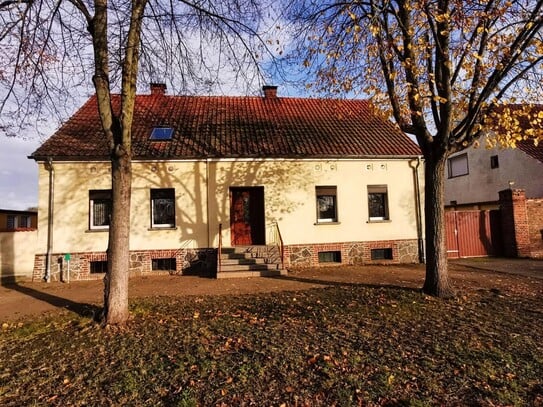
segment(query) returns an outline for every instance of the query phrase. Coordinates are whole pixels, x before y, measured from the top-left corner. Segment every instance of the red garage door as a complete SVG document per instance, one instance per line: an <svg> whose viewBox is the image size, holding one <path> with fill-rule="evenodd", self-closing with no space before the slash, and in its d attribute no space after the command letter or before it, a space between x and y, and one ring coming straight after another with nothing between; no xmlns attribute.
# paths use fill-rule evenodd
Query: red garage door
<svg viewBox="0 0 543 407"><path fill-rule="evenodd" d="M448 258L495 256L500 255L501 249L499 244L500 240L500 222L498 210L486 210L482 211L452 211L446 212L446 234Z"/></svg>

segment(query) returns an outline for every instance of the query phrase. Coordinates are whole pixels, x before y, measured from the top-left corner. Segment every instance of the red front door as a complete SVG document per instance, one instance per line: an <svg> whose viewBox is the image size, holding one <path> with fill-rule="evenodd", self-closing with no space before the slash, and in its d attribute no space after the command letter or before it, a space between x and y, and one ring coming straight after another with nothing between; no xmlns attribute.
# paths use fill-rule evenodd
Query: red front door
<svg viewBox="0 0 543 407"><path fill-rule="evenodd" d="M253 187L249 188L231 188L231 209L230 213L231 219L231 242L233 246L238 245L258 245L265 244L264 211L263 187Z"/></svg>

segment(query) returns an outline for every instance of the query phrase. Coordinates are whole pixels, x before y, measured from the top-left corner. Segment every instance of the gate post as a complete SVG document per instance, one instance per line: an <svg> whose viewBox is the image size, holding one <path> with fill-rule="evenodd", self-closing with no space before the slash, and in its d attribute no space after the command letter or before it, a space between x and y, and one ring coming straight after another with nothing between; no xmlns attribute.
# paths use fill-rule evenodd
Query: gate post
<svg viewBox="0 0 543 407"><path fill-rule="evenodd" d="M499 200L501 223L501 229L504 255L507 257L529 257L531 252L530 249L529 230L526 203L525 191L521 189L506 189L499 192Z"/></svg>

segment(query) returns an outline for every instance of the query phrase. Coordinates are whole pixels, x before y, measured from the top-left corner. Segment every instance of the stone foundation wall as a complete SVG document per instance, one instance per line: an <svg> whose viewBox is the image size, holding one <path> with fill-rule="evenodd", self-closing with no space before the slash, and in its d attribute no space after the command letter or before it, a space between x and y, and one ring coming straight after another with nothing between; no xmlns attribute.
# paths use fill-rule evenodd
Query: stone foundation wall
<svg viewBox="0 0 543 407"><path fill-rule="evenodd" d="M285 266L307 267L312 266L329 266L335 264L361 265L368 264L395 264L418 263L419 259L417 240L391 240L389 241L353 242L318 244L294 245L289 245L284 247ZM341 254L341 263L319 263L319 253L324 251L339 251ZM380 260L371 260L371 249L392 249L392 259Z"/></svg>
<svg viewBox="0 0 543 407"><path fill-rule="evenodd" d="M162 273L162 271L152 271L152 261L156 259L163 259L176 258L176 270L172 270L171 273L193 275L212 276L216 275L217 250L205 248L203 249L183 249L136 251L130 251L130 274ZM69 266L70 280L84 280L103 279L104 273L91 273L91 262L98 261L107 261L107 254L103 252L86 252L82 253L71 253ZM52 254L51 275L53 281L67 280L68 263L65 259L65 253L56 253ZM37 254L34 259L33 280L39 280L45 276L46 264L46 254Z"/></svg>

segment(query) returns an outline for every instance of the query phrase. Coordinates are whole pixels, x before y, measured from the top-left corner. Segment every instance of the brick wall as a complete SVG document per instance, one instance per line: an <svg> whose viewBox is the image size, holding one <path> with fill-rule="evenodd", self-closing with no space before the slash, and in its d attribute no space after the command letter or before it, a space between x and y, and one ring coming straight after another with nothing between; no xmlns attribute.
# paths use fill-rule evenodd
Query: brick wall
<svg viewBox="0 0 543 407"><path fill-rule="evenodd" d="M499 192L500 204L501 230L503 245L504 255L508 257L524 257L543 258L543 199L526 199L524 190L518 189L507 189Z"/></svg>
<svg viewBox="0 0 543 407"><path fill-rule="evenodd" d="M418 263L419 256L418 251L418 245L416 240L391 240L389 241L351 242L316 244L290 245L284 247L285 266L298 266L303 267L339 264L359 265L370 264L381 264ZM341 262L335 263L319 263L319 252L328 252L333 251L340 252ZM372 249L391 249L392 253L392 259L371 260Z"/></svg>
<svg viewBox="0 0 543 407"><path fill-rule="evenodd" d="M501 229L504 255L507 257L530 257L530 243L525 191L518 189L508 189L499 192L499 196L501 223Z"/></svg>
<svg viewBox="0 0 543 407"><path fill-rule="evenodd" d="M528 224L528 230L530 245L530 257L537 258L543 258L543 197L538 199L527 199L526 201Z"/></svg>
<svg viewBox="0 0 543 407"><path fill-rule="evenodd" d="M136 251L130 251L130 274L162 273L152 270L152 261L156 259L175 259L176 267L171 273L182 274L215 275L216 271L217 250L213 249L183 249ZM69 268L71 280L84 280L103 279L104 273L91 273L91 262L107 261L107 254L103 252L84 252L82 253L71 253ZM54 281L66 280L68 264L65 258L65 253L52 253L51 278ZM44 278L46 267L46 254L36 254L34 260L33 280L38 280Z"/></svg>

